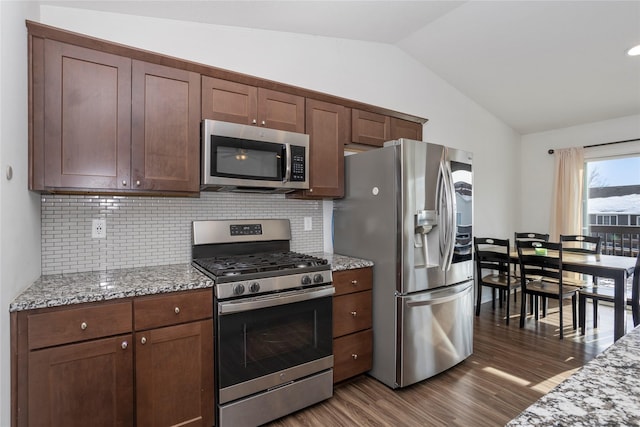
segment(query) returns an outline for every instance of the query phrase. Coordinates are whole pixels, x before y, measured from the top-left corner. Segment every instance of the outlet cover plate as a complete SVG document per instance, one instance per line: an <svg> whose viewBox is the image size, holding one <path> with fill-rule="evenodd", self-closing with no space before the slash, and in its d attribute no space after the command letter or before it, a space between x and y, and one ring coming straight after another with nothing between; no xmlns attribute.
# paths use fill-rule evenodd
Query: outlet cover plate
<svg viewBox="0 0 640 427"><path fill-rule="evenodd" d="M92 222L91 236L95 239L102 239L106 238L106 220L102 219L93 219Z"/></svg>

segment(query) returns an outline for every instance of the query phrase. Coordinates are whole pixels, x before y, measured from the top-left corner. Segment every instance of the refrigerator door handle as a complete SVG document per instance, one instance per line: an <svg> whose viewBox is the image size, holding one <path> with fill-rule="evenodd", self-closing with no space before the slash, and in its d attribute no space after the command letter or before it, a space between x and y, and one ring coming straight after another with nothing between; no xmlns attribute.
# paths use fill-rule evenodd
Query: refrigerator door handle
<svg viewBox="0 0 640 427"><path fill-rule="evenodd" d="M460 297L460 294L464 291L460 291L450 295L422 301L413 301L407 302L407 307L416 307L425 306L436 305L448 302L456 299Z"/></svg>
<svg viewBox="0 0 640 427"><path fill-rule="evenodd" d="M452 262L455 239L455 206L453 180L449 165L445 158L445 150L443 154L439 167L439 171L437 183L437 198L438 196L437 204L440 210L441 226L439 235L440 237L440 253L442 258L441 267L443 271L449 270Z"/></svg>

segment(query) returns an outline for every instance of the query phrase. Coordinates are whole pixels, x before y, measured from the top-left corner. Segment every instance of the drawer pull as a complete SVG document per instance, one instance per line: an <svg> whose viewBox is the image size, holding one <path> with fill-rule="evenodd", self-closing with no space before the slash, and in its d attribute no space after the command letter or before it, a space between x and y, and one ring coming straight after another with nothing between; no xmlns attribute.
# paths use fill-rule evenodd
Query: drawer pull
<svg viewBox="0 0 640 427"><path fill-rule="evenodd" d="M128 346L128 342L127 341L123 341L121 344L122 349L127 349Z"/></svg>
<svg viewBox="0 0 640 427"><path fill-rule="evenodd" d="M355 280L355 279L351 281L351 284L355 286L358 284L358 280Z"/></svg>
<svg viewBox="0 0 640 427"><path fill-rule="evenodd" d="M180 313L180 308L176 306L174 309L174 311L176 315Z"/></svg>
<svg viewBox="0 0 640 427"><path fill-rule="evenodd" d="M141 340L141 344L144 344L142 345L146 344L147 340L146 337L142 337Z"/></svg>
<svg viewBox="0 0 640 427"><path fill-rule="evenodd" d="M357 312L355 311L351 311L350 315L351 314L354 318L355 317L357 316Z"/></svg>
<svg viewBox="0 0 640 427"><path fill-rule="evenodd" d="M352 354L351 357L355 360L359 359L358 358L358 355L356 354Z"/></svg>
<svg viewBox="0 0 640 427"><path fill-rule="evenodd" d="M81 330L86 330L88 326L86 322L82 322L80 326Z"/></svg>

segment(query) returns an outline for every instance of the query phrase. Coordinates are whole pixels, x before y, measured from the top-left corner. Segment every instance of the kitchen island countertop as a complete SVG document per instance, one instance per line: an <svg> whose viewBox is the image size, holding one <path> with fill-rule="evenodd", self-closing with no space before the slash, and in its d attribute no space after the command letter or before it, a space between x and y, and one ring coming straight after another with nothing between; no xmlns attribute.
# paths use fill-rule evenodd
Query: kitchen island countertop
<svg viewBox="0 0 640 427"><path fill-rule="evenodd" d="M87 272L49 275L41 277L11 302L9 306L9 312L119 299L123 298L213 287L213 281L189 263L180 264ZM312 254L325 258L331 263L333 271L337 271L372 266L370 261L334 254L320 252Z"/></svg>
<svg viewBox="0 0 640 427"><path fill-rule="evenodd" d="M617 425L640 425L640 326L621 338L578 371L536 402L507 424L508 427L523 426L567 426L571 425L588 426Z"/></svg>

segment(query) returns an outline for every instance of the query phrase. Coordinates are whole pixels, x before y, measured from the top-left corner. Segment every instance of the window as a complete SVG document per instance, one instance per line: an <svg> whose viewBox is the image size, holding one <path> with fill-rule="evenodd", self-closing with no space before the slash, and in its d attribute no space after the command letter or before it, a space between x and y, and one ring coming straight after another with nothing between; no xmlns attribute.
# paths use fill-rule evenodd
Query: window
<svg viewBox="0 0 640 427"><path fill-rule="evenodd" d="M602 238L605 253L611 254L632 256L638 253L638 242L640 234L640 154L611 157L589 157L585 151L584 225L583 234L597 235Z"/></svg>

